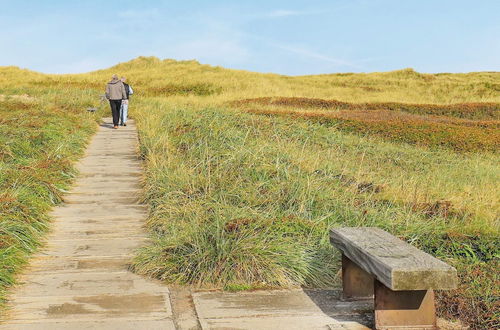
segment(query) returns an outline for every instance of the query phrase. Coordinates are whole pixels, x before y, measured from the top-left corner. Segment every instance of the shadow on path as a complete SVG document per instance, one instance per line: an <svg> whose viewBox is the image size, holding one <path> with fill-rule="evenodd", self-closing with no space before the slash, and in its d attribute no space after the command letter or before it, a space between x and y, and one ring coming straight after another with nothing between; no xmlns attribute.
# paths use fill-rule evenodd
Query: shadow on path
<svg viewBox="0 0 500 330"><path fill-rule="evenodd" d="M342 299L342 289L304 289L304 292L321 311L327 315L334 318L338 321L344 323L348 323L354 325L358 324L367 327L371 329L374 325L373 300L367 300L347 301Z"/></svg>

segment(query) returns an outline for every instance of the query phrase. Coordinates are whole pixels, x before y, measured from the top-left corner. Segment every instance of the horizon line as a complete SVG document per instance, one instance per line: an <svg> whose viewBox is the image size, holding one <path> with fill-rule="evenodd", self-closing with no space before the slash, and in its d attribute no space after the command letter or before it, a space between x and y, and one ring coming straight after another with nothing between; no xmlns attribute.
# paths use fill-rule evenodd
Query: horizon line
<svg viewBox="0 0 500 330"><path fill-rule="evenodd" d="M241 71L262 74L268 74L291 77L319 76L324 75L353 74L351 75L362 74L391 73L391 72L412 71L418 74L438 75L441 74L461 74L484 73L500 73L500 71L489 70L485 71L466 71L444 72L426 72L418 71L411 67L407 67L403 68L385 71L377 71L357 72L347 71L333 72L317 73L294 75L284 74L273 72L251 71L251 70L228 67L207 63L203 63L195 59L188 59L160 58L153 55L151 56L138 56L126 61L117 63L110 66L89 71L72 73L68 72L64 73L58 72L59 73L38 71L27 67L22 67L14 64L6 65L0 65L0 69L12 67L16 68L20 70L24 70L39 74L48 75L80 75L94 73L101 71L109 70L116 66L129 63L135 60L141 60L154 59L162 62L166 61L183 62L195 62L198 64L203 66L218 67L222 68L226 70Z"/></svg>

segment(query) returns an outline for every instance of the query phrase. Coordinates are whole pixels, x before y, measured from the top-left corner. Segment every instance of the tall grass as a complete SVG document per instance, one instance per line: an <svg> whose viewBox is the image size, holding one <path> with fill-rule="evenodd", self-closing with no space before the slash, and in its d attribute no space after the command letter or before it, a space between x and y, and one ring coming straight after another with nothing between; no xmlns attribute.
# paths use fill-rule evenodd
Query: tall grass
<svg viewBox="0 0 500 330"><path fill-rule="evenodd" d="M460 294L444 295L440 309L443 316L456 317L461 313L478 326L492 325L496 322L492 313L496 305L495 272L485 271L498 266L498 248L495 244L498 234L498 190L493 186L499 179L497 155L463 155L441 149L431 150L344 133L328 126L281 118L268 118L217 108L192 109L159 101L140 103L149 110L135 114L141 127L142 152L147 164L146 199L153 207L148 224L155 242L142 250L135 262L136 270L170 282L232 288L237 287L252 288L294 286L324 287L337 284L338 256L328 241L328 230L337 226L376 226L386 229L457 267L463 279ZM483 313L475 313L472 306L482 306Z"/></svg>
<svg viewBox="0 0 500 330"><path fill-rule="evenodd" d="M61 202L63 193L67 190L71 181L75 174L72 164L81 154L89 136L95 131L95 117L87 114L84 105L87 100L81 96L70 91L60 90L58 96L52 95L44 90L30 90L31 96L15 94L16 90L11 86L2 85L0 105L0 308L6 297L6 289L15 282L15 275L27 261L28 256L39 247L50 226L48 212L52 206ZM61 93L69 99L64 101L58 100ZM68 107L68 102L73 96L71 107Z"/></svg>

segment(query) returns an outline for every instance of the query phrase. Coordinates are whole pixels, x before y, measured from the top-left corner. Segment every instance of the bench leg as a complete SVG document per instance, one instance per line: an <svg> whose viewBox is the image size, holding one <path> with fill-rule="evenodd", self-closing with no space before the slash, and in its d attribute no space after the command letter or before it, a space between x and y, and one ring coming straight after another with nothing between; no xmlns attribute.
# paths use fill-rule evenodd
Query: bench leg
<svg viewBox="0 0 500 330"><path fill-rule="evenodd" d="M373 298L374 292L374 278L368 273L362 269L354 263L348 258L344 255L342 255L342 272L343 294L343 298L347 300L358 299L368 299Z"/></svg>
<svg viewBox="0 0 500 330"><path fill-rule="evenodd" d="M434 294L433 290L404 291L392 291L377 280L375 282L375 321L376 329L437 329L436 324L436 318L434 298Z"/></svg>

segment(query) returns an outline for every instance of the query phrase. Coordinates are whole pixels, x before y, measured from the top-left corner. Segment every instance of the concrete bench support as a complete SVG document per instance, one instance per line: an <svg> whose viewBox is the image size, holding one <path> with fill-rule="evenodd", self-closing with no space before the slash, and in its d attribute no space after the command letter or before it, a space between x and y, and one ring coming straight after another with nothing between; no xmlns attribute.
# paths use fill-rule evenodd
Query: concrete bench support
<svg viewBox="0 0 500 330"><path fill-rule="evenodd" d="M436 318L434 298L434 289L452 289L456 287L458 279L454 268L393 236L381 229L361 227L362 228L343 228L332 230L330 236L331 243L342 251L342 264L343 294L345 299L354 299L374 297L376 329L436 329Z"/></svg>
<svg viewBox="0 0 500 330"><path fill-rule="evenodd" d="M403 328L420 329L436 329L436 318L434 298L434 290L398 291L393 291L378 281L375 281L375 321L377 329L394 329L399 327Z"/></svg>

